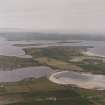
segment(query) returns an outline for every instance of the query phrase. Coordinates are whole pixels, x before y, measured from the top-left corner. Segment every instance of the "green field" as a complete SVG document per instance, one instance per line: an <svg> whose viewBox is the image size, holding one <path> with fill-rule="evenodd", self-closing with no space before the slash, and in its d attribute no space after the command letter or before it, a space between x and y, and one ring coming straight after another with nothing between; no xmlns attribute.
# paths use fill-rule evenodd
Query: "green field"
<svg viewBox="0 0 105 105"><path fill-rule="evenodd" d="M67 70L72 70L88 72L97 73L105 74L105 59L103 58L95 57L91 57L83 55L82 55L81 51L87 50L86 49L79 47L81 48L69 47L50 47L46 48L32 48L24 49L25 53L32 56L32 58L22 58L11 56L12 57L6 56L0 56L0 69L3 70L11 70L19 68L34 66L48 66L54 69Z"/></svg>
<svg viewBox="0 0 105 105"><path fill-rule="evenodd" d="M64 104L71 105L105 105L105 91L88 90L76 88L72 86L65 86L57 85L52 83L48 80L44 78L39 78L41 79L31 79L18 82L14 83L8 83L2 84L2 87L0 89L0 97L5 97L1 99L0 98L0 102L2 100L3 101L4 99L4 103L8 101L9 104L5 104L8 105L50 105L66 105Z"/></svg>
<svg viewBox="0 0 105 105"><path fill-rule="evenodd" d="M27 67L32 66L36 66L39 64L32 59L30 58L22 58L11 56L0 56L0 69L3 70L11 70L19 68Z"/></svg>

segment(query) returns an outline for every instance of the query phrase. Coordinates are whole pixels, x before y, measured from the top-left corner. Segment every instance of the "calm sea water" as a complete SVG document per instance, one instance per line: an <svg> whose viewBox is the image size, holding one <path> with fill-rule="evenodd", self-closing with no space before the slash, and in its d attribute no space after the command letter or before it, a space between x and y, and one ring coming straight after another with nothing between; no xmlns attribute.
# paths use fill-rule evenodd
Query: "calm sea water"
<svg viewBox="0 0 105 105"><path fill-rule="evenodd" d="M57 72L55 71L57 70L54 70L48 67L42 66L40 67L30 67L18 69L15 69L11 71L4 71L0 70L0 82L14 82L22 80L29 78L36 78L47 77L53 73Z"/></svg>
<svg viewBox="0 0 105 105"><path fill-rule="evenodd" d="M77 44L75 40L75 43L58 43L59 42L58 40L56 41L40 40L36 41L38 40L23 41L9 41L4 38L5 37L0 37L0 55L9 56L14 56L27 58L31 58L31 56L29 55L25 55L25 51L24 53L23 48L32 48L30 47L38 48L52 46L91 46L94 48L89 48L88 50L93 53L97 55L104 56L105 56L105 42L103 41L79 41L81 42L77 41ZM32 45L28 46L30 45L24 47L20 47L14 46L16 44L35 44L35 46L30 46ZM69 41L71 42L71 40Z"/></svg>

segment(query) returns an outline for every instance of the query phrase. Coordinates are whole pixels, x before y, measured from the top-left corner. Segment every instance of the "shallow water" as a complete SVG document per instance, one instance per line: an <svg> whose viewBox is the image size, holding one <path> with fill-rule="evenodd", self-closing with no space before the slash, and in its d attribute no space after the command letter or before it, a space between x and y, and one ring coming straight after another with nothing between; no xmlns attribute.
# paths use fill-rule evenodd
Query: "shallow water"
<svg viewBox="0 0 105 105"><path fill-rule="evenodd" d="M54 43L56 42L50 41L41 41L43 40L38 41L34 40L28 41L9 41L3 37L0 37L0 55L9 56L13 56L25 58L29 58L33 57L30 55L26 55L23 49L23 48L27 48L36 47L34 48L44 47L48 46L48 44ZM41 44L41 46L39 45L32 46L20 47L15 46L15 44Z"/></svg>
<svg viewBox="0 0 105 105"><path fill-rule="evenodd" d="M49 80L55 83L62 85L70 85L71 84L81 88L90 89L105 90L105 75L98 75L87 73L73 72L74 71L69 72L71 71L61 71L63 72L59 72L52 74L49 78Z"/></svg>
<svg viewBox="0 0 105 105"><path fill-rule="evenodd" d="M57 72L60 70L54 70L48 67L44 66L39 66L41 67L29 67L25 68L17 69L10 71L4 71L0 70L0 82L15 82L23 80L29 78L34 78L49 77L49 80L55 83L62 85L74 85L78 87L88 89L92 89L105 90L105 75L97 75L88 73L84 73L71 71L67 71Z"/></svg>
<svg viewBox="0 0 105 105"><path fill-rule="evenodd" d="M52 70L51 68L43 66L39 67L29 67L25 68L17 69L10 71L4 71L0 70L0 82L14 82L29 78L36 78L47 77L53 73L57 71L56 70Z"/></svg>
<svg viewBox="0 0 105 105"><path fill-rule="evenodd" d="M52 41L44 40L37 40L39 41L35 40L25 41L26 40L22 41L9 41L3 37L0 37L0 55L9 56L15 56L25 58L29 58L33 57L29 55L25 55L25 52L22 50L25 48L39 48L51 46L90 46L94 47L92 48L87 49L91 52L96 54L97 55L101 56L105 56L105 42L103 41L80 41L82 40L75 42L77 41L71 40L66 41L68 42L67 44L65 40L64 44L63 42L61 43L58 42L62 42L57 40ZM23 47L15 46L15 44L24 44L28 45ZM29 43L30 44L35 44L35 46L31 46L31 45L29 46ZM72 43L73 42L75 43Z"/></svg>

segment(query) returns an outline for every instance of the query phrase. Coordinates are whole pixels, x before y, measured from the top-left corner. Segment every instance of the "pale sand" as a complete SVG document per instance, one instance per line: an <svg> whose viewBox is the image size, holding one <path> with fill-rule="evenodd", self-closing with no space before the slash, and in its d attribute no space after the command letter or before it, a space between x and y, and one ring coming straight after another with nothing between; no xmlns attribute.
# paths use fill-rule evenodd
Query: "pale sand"
<svg viewBox="0 0 105 105"><path fill-rule="evenodd" d="M83 52L81 53L88 56L92 56L101 57L105 57L105 56L96 54L89 51L85 51L87 52Z"/></svg>
<svg viewBox="0 0 105 105"><path fill-rule="evenodd" d="M53 82L54 83L61 85L71 85L69 84L74 85L77 87L88 89L104 90L105 90L105 75L96 75L88 73L81 73L80 72L81 76L85 76L89 78L89 80L80 80L67 77L61 76L63 77L58 77L57 79L57 75L59 75L65 73L71 73L68 71L64 71L60 72L54 73L49 77L49 80Z"/></svg>

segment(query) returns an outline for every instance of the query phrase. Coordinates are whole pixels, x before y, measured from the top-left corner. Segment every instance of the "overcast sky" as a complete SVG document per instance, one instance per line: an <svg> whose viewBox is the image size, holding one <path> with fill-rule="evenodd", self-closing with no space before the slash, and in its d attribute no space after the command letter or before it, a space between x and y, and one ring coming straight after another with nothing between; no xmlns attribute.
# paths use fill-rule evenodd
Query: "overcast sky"
<svg viewBox="0 0 105 105"><path fill-rule="evenodd" d="M94 32L105 33L105 0L0 0L0 28L19 28L32 30L39 31L49 30L56 31L75 32Z"/></svg>

